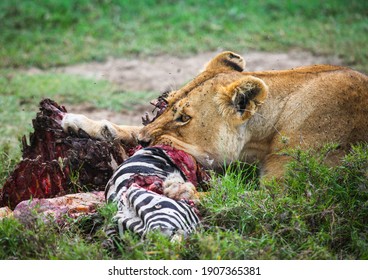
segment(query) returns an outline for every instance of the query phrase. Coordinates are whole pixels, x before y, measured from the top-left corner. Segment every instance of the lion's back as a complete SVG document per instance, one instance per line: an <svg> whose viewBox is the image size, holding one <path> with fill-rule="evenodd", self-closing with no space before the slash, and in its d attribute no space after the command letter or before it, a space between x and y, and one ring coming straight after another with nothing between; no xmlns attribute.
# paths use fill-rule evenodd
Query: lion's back
<svg viewBox="0 0 368 280"><path fill-rule="evenodd" d="M334 142L347 147L358 142L368 142L368 76L345 67L326 65L317 65L296 68L292 70L264 72L259 75L269 86L270 92L269 100L273 101L272 108L267 106L267 101L261 111L279 110L277 120L274 124L277 130L290 141L291 146L318 146L325 143ZM277 136L275 142L280 141Z"/></svg>

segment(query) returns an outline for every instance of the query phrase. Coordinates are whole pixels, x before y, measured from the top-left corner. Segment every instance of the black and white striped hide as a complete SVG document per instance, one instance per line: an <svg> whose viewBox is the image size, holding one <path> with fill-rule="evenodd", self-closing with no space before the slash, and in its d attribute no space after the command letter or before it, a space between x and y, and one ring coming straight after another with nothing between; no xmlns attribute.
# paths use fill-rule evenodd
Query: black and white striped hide
<svg viewBox="0 0 368 280"><path fill-rule="evenodd" d="M117 213L114 218L117 222L120 234L127 230L132 231L144 237L149 231L158 230L169 237L183 236L185 237L190 233L194 231L200 222L199 218L195 212L193 207L184 201L177 201L139 187L132 185L127 191L122 200L124 207L119 207L120 209Z"/></svg>
<svg viewBox="0 0 368 280"><path fill-rule="evenodd" d="M167 148L163 147L150 147L142 149L138 151L117 168L107 185L105 191L106 200L117 204L118 210L114 218L117 223L120 235L122 235L127 230L135 232L143 237L149 232L153 230L158 230L167 236L175 238L181 236L186 236L194 230L200 222L192 198L192 194L196 192L194 184L188 180L186 176L174 161L171 156L176 156L175 150L171 147ZM186 170L191 170L191 165L184 162L193 162L191 156L186 157L181 150L179 165L184 166Z"/></svg>

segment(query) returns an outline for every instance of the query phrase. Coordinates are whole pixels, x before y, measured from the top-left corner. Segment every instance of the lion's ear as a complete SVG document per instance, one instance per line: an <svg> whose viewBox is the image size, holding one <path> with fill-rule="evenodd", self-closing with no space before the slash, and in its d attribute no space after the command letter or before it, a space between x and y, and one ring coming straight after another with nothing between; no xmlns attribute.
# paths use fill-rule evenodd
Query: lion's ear
<svg viewBox="0 0 368 280"><path fill-rule="evenodd" d="M267 96L268 92L268 88L266 84L260 79L252 76L246 76L232 83L226 87L226 94L230 100L229 100L228 104L231 104L232 110L236 115L236 117L242 121L249 119L256 111L258 107L263 103Z"/></svg>
<svg viewBox="0 0 368 280"><path fill-rule="evenodd" d="M216 71L233 70L241 72L245 69L245 62L243 58L239 55L235 53L228 51L221 53L214 58L206 65L205 70L208 71Z"/></svg>

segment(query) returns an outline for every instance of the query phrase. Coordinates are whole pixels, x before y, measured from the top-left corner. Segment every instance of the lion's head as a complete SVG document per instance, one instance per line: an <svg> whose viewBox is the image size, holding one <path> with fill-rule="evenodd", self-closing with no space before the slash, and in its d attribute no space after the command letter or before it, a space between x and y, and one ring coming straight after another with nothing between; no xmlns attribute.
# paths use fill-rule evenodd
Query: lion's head
<svg viewBox="0 0 368 280"><path fill-rule="evenodd" d="M139 141L145 145L168 144L185 151L192 155L205 166L212 168L216 168L228 160L233 160L238 158L246 140L246 127L248 121L267 97L268 88L261 79L240 72L244 71L245 64L243 58L233 52L225 52L220 54L208 63L203 72L179 90L172 91L161 102L165 102L165 108L160 115L142 129L139 135Z"/></svg>

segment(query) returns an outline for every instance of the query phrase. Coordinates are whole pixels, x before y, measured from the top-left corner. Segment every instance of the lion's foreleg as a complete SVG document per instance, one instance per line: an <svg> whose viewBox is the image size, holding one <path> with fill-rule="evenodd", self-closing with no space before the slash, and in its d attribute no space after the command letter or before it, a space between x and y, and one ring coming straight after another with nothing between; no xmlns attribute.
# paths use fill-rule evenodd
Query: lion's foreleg
<svg viewBox="0 0 368 280"><path fill-rule="evenodd" d="M290 156L274 154L267 155L264 161L262 165L261 163L261 181L263 184L267 184L270 180L273 180L282 181L284 176L286 164L291 160Z"/></svg>
<svg viewBox="0 0 368 280"><path fill-rule="evenodd" d="M137 135L141 128L140 126L120 126L110 122L106 120L101 120L97 121L90 119L83 115L79 114L67 113L62 121L62 126L65 131L72 131L77 134L81 129L91 137L91 138L101 140L106 140L110 141L119 140L124 144L132 146L137 144Z"/></svg>

